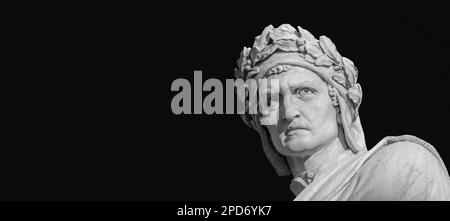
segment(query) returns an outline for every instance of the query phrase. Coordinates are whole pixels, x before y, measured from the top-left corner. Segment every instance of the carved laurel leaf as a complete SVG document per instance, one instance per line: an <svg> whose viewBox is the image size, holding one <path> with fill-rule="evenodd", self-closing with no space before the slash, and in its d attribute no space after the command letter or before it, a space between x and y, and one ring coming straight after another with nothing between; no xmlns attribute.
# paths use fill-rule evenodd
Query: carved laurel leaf
<svg viewBox="0 0 450 221"><path fill-rule="evenodd" d="M314 64L315 60L310 54L306 54L305 56L305 60L310 63Z"/></svg>
<svg viewBox="0 0 450 221"><path fill-rule="evenodd" d="M274 26L270 25L263 30L262 34L256 37L255 40L253 47L254 49L255 47L258 51L258 52L263 50L266 47L270 37L269 34L273 28L273 27Z"/></svg>
<svg viewBox="0 0 450 221"><path fill-rule="evenodd" d="M305 45L302 45L298 47L298 51L301 53L306 53Z"/></svg>
<svg viewBox="0 0 450 221"><path fill-rule="evenodd" d="M342 57L338 52L335 45L334 44L328 37L324 36L320 36L319 40L320 46L327 55L338 63L342 63Z"/></svg>
<svg viewBox="0 0 450 221"><path fill-rule="evenodd" d="M362 96L362 92L360 84L356 83L358 84L356 84L348 90L351 92L351 93L359 97L360 99Z"/></svg>
<svg viewBox="0 0 450 221"><path fill-rule="evenodd" d="M302 46L306 44L305 40L299 39L299 37L296 41L297 46L301 47Z"/></svg>
<svg viewBox="0 0 450 221"><path fill-rule="evenodd" d="M271 39L275 42L283 40L293 41L291 42L295 43L297 38L298 38L295 32L287 31L278 29L274 29L270 32L269 33Z"/></svg>
<svg viewBox="0 0 450 221"><path fill-rule="evenodd" d="M244 69L242 68L246 65L245 63L250 52L250 48L244 47L242 51L241 52L239 59L237 61L237 66L242 70Z"/></svg>
<svg viewBox="0 0 450 221"><path fill-rule="evenodd" d="M324 54L320 56L316 59L315 64L317 66L324 66L328 67L332 65L333 62L329 59L327 55Z"/></svg>
<svg viewBox="0 0 450 221"><path fill-rule="evenodd" d="M343 69L343 67L339 65L337 66L333 66L333 68L335 71L339 71Z"/></svg>
<svg viewBox="0 0 450 221"><path fill-rule="evenodd" d="M349 88L347 95L350 100L352 101L355 106L358 106L360 104L362 95L360 86L358 84L353 87Z"/></svg>
<svg viewBox="0 0 450 221"><path fill-rule="evenodd" d="M255 61L257 56L258 55L260 51L254 47L253 47L250 52L250 56L249 56L252 61Z"/></svg>
<svg viewBox="0 0 450 221"><path fill-rule="evenodd" d="M284 51L289 52L294 51L292 52L296 52L298 51L298 47L296 45L290 44L280 44L282 45L277 45L277 48Z"/></svg>
<svg viewBox="0 0 450 221"><path fill-rule="evenodd" d="M292 45L296 46L296 41L288 39L280 39L274 42L277 44L280 45Z"/></svg>
<svg viewBox="0 0 450 221"><path fill-rule="evenodd" d="M257 62L264 59L272 54L276 51L277 47L277 45L273 44L274 45L269 45L269 46L265 48L265 50L260 53L256 54L254 61L255 64Z"/></svg>
<svg viewBox="0 0 450 221"><path fill-rule="evenodd" d="M345 71L348 76L350 81L354 84L356 84L358 76L358 72L353 62L349 59L345 57L343 57L343 62Z"/></svg>
<svg viewBox="0 0 450 221"><path fill-rule="evenodd" d="M315 44L306 44L305 46L307 53L311 55L316 58L322 55L323 54L320 48Z"/></svg>
<svg viewBox="0 0 450 221"><path fill-rule="evenodd" d="M341 85L345 87L346 85L346 79L341 72L336 72L332 77L332 79Z"/></svg>
<svg viewBox="0 0 450 221"><path fill-rule="evenodd" d="M288 32L290 32L294 33L296 31L294 27L293 27L289 24L283 24L279 26L278 29Z"/></svg>
<svg viewBox="0 0 450 221"><path fill-rule="evenodd" d="M302 38L306 40L308 42L316 42L317 40L310 32L304 29L303 30L300 26L296 26L298 27L299 34L300 33Z"/></svg>
<svg viewBox="0 0 450 221"><path fill-rule="evenodd" d="M249 78L260 73L260 68L258 66L254 66L256 67L251 68L250 72L248 74L248 78Z"/></svg>
<svg viewBox="0 0 450 221"><path fill-rule="evenodd" d="M356 83L354 76L355 76L355 75L353 71L350 67L346 66L344 66L344 69L346 74L349 81L349 83L350 81L352 85Z"/></svg>

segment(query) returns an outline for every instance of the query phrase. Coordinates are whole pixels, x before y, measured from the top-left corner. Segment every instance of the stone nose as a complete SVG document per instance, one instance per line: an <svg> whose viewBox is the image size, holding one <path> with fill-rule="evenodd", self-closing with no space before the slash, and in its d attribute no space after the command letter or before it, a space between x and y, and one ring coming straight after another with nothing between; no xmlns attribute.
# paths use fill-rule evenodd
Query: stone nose
<svg viewBox="0 0 450 221"><path fill-rule="evenodd" d="M295 119L300 117L301 115L299 110L298 107L291 102L289 97L287 97L283 99L283 108L284 110L282 111L283 115L283 119L287 121L291 121Z"/></svg>

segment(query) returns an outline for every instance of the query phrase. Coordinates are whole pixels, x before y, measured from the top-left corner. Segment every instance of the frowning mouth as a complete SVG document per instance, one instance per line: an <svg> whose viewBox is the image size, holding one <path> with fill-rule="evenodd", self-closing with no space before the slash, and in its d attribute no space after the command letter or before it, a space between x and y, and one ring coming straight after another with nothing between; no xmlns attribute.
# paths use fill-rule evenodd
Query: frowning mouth
<svg viewBox="0 0 450 221"><path fill-rule="evenodd" d="M288 128L285 132L285 135L286 137L298 135L303 133L307 131L308 130L304 127L290 127L292 128Z"/></svg>
<svg viewBox="0 0 450 221"><path fill-rule="evenodd" d="M299 128L301 129L297 129L286 131L285 135L288 136L286 137L298 135L307 131L307 129L303 128Z"/></svg>

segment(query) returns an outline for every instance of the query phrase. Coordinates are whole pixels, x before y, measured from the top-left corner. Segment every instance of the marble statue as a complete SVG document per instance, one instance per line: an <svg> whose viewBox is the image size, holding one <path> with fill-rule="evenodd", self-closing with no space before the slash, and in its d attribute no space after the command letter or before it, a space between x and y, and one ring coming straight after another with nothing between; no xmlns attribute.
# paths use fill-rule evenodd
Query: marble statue
<svg viewBox="0 0 450 221"><path fill-rule="evenodd" d="M238 61L238 69L234 69L236 79L276 79L279 85L266 93L277 94L279 99L269 100L269 111L252 114L247 112L241 115L245 123L256 130L260 135L264 152L279 176L293 176L290 188L295 195L295 201L316 200L450 200L450 178L442 160L433 146L419 138L409 135L386 137L368 151L366 145L363 130L358 113L362 98L362 88L358 81L358 71L353 62L349 59L340 55L332 41L327 36L320 36L318 40L306 30L300 27L296 29L290 25L285 24L275 28L271 25L265 28L260 36L256 37L252 48L244 48ZM261 124L261 118L272 119L272 122Z"/></svg>

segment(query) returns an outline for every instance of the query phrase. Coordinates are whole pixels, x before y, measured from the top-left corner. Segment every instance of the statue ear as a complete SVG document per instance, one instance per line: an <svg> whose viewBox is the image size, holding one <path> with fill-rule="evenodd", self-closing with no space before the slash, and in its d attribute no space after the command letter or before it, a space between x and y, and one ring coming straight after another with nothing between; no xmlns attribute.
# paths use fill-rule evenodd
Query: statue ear
<svg viewBox="0 0 450 221"><path fill-rule="evenodd" d="M328 85L328 90L331 101L334 108L335 108L336 114L337 123L342 125L341 114L338 98L337 99L338 94L337 90L329 84Z"/></svg>
<svg viewBox="0 0 450 221"><path fill-rule="evenodd" d="M337 95L333 95L331 98L332 102L332 104L336 112L336 118L337 122L339 125L342 124L342 120L341 111L338 100Z"/></svg>

